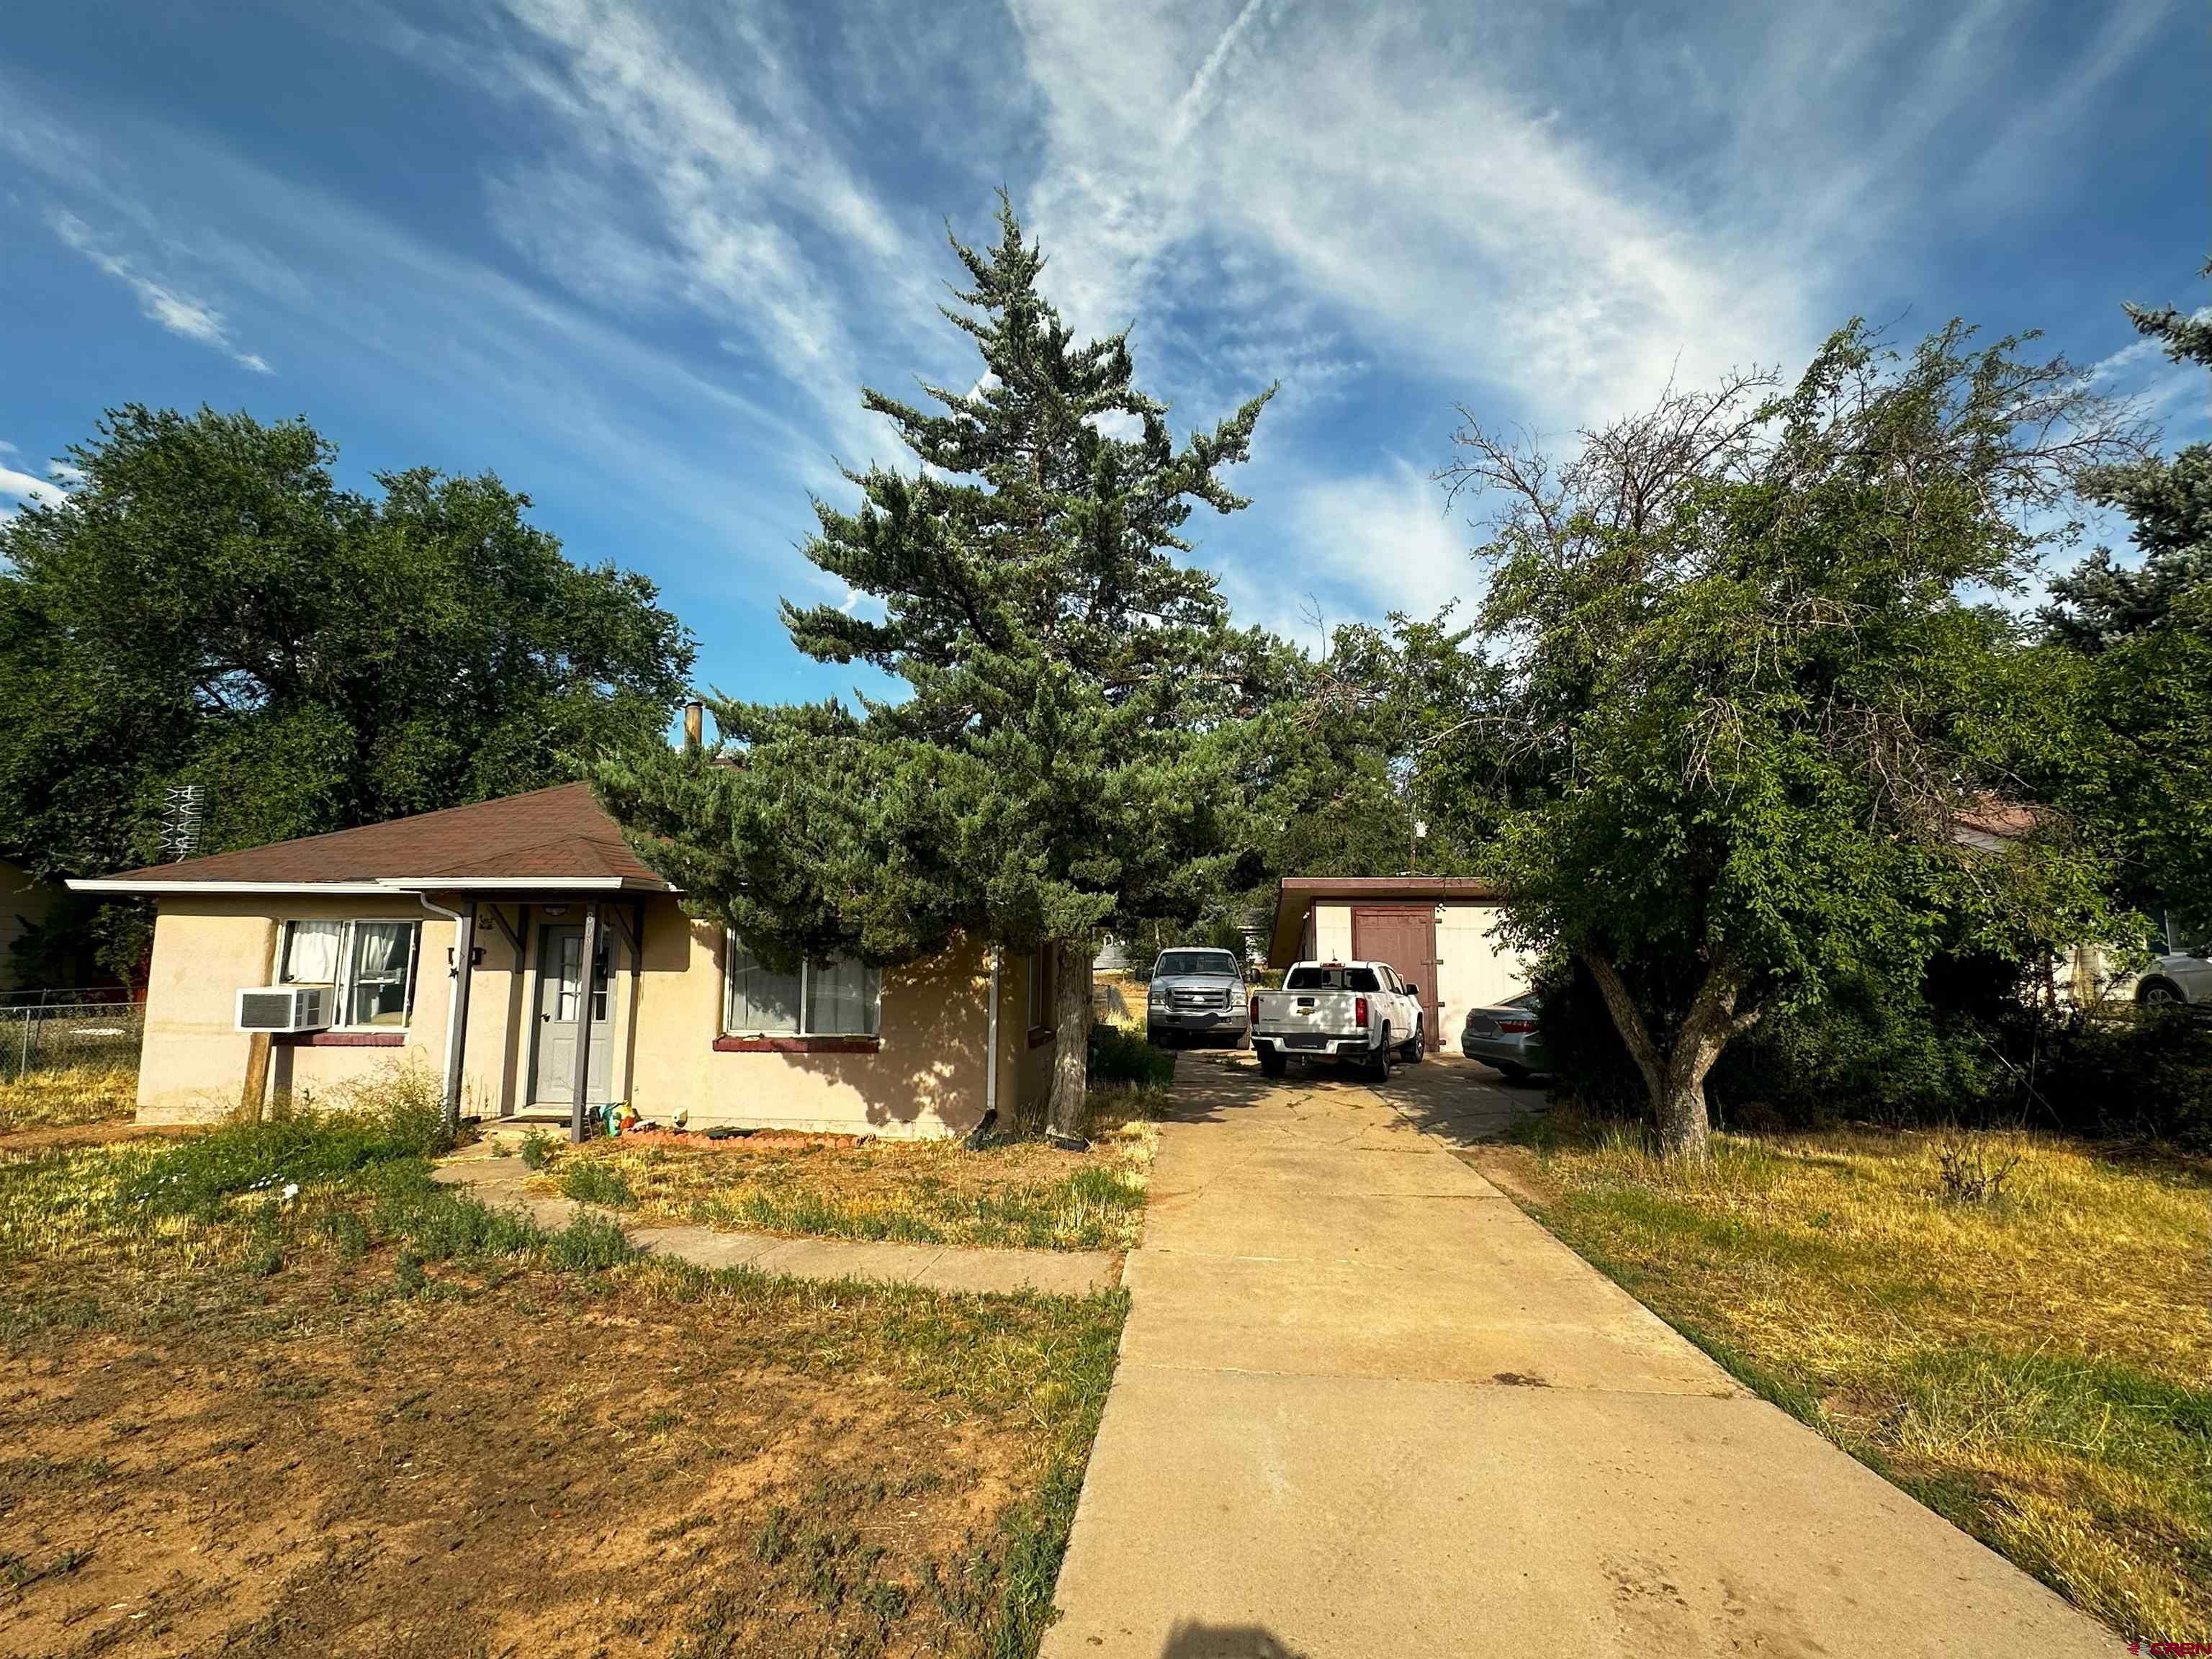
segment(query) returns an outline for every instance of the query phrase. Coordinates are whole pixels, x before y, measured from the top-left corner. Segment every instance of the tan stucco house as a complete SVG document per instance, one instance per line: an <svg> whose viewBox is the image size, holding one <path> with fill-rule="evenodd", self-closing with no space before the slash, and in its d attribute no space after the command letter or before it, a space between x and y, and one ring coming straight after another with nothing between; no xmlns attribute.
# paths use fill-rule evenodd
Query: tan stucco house
<svg viewBox="0 0 2212 1659"><path fill-rule="evenodd" d="M328 1027L268 1038L265 1090L300 1099L399 1060L440 1071L463 1112L486 1119L567 1119L575 1103L629 1103L643 1118L717 1125L922 1137L965 1133L994 1105L1004 1119L1043 1096L1052 1061L1051 999L1033 961L963 945L926 963L878 970L853 960L810 963L793 975L771 973L722 927L684 915L675 892L641 861L583 783L70 884L83 891L150 897L157 905L138 1092L141 1121L198 1121L231 1111L262 1063L238 1021L240 990L290 984L333 988ZM587 939L597 965L586 1000L582 967Z"/></svg>
<svg viewBox="0 0 2212 1659"><path fill-rule="evenodd" d="M1420 989L1431 1047L1456 1048L1468 1009L1496 1005L1527 990L1533 958L1494 936L1502 912L1499 889L1478 878L1441 877L1290 877L1281 878L1268 953L1269 965L1283 969L1301 959L1384 961Z"/></svg>

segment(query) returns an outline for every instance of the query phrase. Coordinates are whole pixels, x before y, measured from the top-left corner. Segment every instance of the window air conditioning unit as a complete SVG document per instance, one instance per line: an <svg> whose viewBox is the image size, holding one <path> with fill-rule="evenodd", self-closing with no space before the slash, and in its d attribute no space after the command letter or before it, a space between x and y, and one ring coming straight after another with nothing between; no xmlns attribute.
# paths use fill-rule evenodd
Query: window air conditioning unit
<svg viewBox="0 0 2212 1659"><path fill-rule="evenodd" d="M333 1024L337 988L329 984L295 984L240 989L237 994L237 1030L247 1032L293 1033L325 1030Z"/></svg>

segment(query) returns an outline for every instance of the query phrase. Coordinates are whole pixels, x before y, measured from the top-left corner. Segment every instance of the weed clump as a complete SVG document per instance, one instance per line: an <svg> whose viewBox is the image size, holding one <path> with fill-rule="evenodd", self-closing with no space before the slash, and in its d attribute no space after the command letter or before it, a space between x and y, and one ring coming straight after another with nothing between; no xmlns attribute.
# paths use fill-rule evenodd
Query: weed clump
<svg viewBox="0 0 2212 1659"><path fill-rule="evenodd" d="M599 1160L585 1159L572 1163L561 1171L559 1181L562 1194L578 1202L611 1207L628 1207L636 1201L631 1188L620 1173Z"/></svg>
<svg viewBox="0 0 2212 1659"><path fill-rule="evenodd" d="M619 1267L636 1258L640 1252L632 1245L617 1224L603 1217L581 1215L547 1240L547 1255L555 1266L570 1272L595 1273Z"/></svg>
<svg viewBox="0 0 2212 1659"><path fill-rule="evenodd" d="M165 1147L117 1188L117 1200L125 1209L152 1217L186 1216L212 1221L233 1196L249 1194L289 1196L286 1191L398 1160L429 1158L447 1151L452 1144L438 1101L404 1072L357 1088L353 1100L333 1110L285 1107L267 1121L228 1123L197 1138Z"/></svg>

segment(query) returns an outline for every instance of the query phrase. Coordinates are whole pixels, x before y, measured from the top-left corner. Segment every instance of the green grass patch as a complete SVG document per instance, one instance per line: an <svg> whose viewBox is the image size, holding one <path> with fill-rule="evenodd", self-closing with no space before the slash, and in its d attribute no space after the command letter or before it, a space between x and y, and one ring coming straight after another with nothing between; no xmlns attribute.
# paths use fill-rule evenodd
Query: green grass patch
<svg viewBox="0 0 2212 1659"><path fill-rule="evenodd" d="M1640 1133L1557 1113L1522 1136L1526 1151L1489 1152L1547 1225L1743 1381L2132 1638L2201 1639L2212 1633L2212 1172L2199 1160L2134 1151L2124 1155L2053 1138L1988 1132L1717 1135L1709 1164L1670 1166L1650 1156ZM1999 1191L1966 1203L1950 1178L1962 1146L1985 1166L2008 1170Z"/></svg>
<svg viewBox="0 0 2212 1659"><path fill-rule="evenodd" d="M564 1164L559 1176L559 1186L562 1194L578 1202L611 1207L627 1207L635 1205L635 1195L620 1173L602 1161L580 1158Z"/></svg>
<svg viewBox="0 0 2212 1659"><path fill-rule="evenodd" d="M575 1146L547 1144L540 1151L537 1189L625 1211L629 1220L644 1224L702 1224L726 1231L972 1247L1074 1250L1133 1248L1139 1236L1163 1096L1144 1090L1101 1090L1094 1097L1091 1151L1070 1154L1032 1138L1006 1139L972 1152L957 1140L849 1145L840 1141L669 1145L599 1139Z"/></svg>

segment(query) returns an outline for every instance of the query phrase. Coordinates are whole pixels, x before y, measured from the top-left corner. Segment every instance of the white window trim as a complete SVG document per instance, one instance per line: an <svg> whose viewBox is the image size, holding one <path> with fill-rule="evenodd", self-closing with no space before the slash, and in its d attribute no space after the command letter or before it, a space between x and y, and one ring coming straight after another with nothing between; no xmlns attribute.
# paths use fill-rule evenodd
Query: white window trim
<svg viewBox="0 0 2212 1659"><path fill-rule="evenodd" d="M331 982L337 1011L342 1017L349 1012L352 1004L355 927L364 923L408 927L410 930L406 965L402 973L405 1000L400 1024L356 1024L342 1018L327 1028L332 1031L351 1033L388 1033L404 1036L411 1027L422 933L422 921L414 918L366 916L358 918L291 917L282 919L276 957L277 982L307 984L323 982L289 979L287 968L294 927L301 923L338 921L339 933L337 958L337 978Z"/></svg>
<svg viewBox="0 0 2212 1659"><path fill-rule="evenodd" d="M834 1031L810 1030L813 1002L811 983L817 963L811 959L802 961L799 973L799 1009L796 1030L732 1029L730 1024L731 994L736 953L742 946L734 930L724 930L723 980L719 1022L721 1036L734 1038L780 1038L881 1040L882 969L867 967L871 994L868 1000L872 1029L861 1031Z"/></svg>

